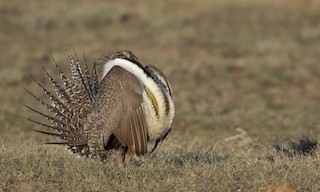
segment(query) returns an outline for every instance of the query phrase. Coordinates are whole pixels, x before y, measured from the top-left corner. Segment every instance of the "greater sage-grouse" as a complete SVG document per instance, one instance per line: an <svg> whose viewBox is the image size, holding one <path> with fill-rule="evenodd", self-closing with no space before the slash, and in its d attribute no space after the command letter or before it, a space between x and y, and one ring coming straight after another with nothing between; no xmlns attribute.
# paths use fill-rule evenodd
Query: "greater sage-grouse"
<svg viewBox="0 0 320 192"><path fill-rule="evenodd" d="M119 151L122 163L127 159L125 155L135 155L139 156L147 154L147 145L148 141L154 141L154 146L150 153L152 153L170 132L175 111L170 84L166 76L158 69L151 65L143 66L132 52L128 51L121 51L106 57L102 57L102 62L99 63L95 62L91 74L90 74L87 63L84 57L84 67L81 67L80 62L76 55L67 51L68 59L71 70L71 78L68 78L52 57L53 61L60 76L62 84L56 80L43 68L44 72L52 84L55 94L49 91L37 81L35 81L44 92L51 104L46 102L28 91L37 100L48 110L51 115L46 114L28 106L27 107L47 120L50 123L44 123L30 119L28 120L55 131L53 132L36 130L39 132L60 138L63 141L57 142L51 142L47 144L65 145L72 152L81 156L92 157L100 157L104 160L108 157L111 151Z"/></svg>

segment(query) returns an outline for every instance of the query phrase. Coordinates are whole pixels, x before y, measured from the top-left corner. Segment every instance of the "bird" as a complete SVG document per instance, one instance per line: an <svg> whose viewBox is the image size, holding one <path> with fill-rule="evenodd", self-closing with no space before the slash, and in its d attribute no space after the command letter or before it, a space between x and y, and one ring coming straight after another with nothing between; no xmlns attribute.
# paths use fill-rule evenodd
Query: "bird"
<svg viewBox="0 0 320 192"><path fill-rule="evenodd" d="M57 80L42 66L43 71L53 87L53 92L49 90L32 77L35 82L45 94L46 98L42 99L26 89L26 91L46 108L47 114L25 104L28 109L42 117L45 122L27 118L28 120L48 129L44 130L33 129L40 133L60 138L58 142L49 142L45 144L63 145L74 154L85 157L97 157L105 161L114 153L120 161L125 164L134 156L139 157L148 154L152 154L160 146L171 131L175 110L172 94L172 89L168 79L159 69L152 65L143 66L135 55L130 50L122 50L108 56L103 56L99 59L96 59L90 73L86 56L81 63L75 52L71 53L67 49L67 58L71 71L71 78L67 76L51 54L50 56L61 79ZM148 151L148 143L151 143L152 149Z"/></svg>

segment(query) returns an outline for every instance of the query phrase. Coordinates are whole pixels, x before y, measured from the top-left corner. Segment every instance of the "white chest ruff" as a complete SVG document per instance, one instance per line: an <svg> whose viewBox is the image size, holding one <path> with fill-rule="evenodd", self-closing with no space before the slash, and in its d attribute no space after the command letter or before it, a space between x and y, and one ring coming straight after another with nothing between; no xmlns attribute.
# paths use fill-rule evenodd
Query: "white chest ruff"
<svg viewBox="0 0 320 192"><path fill-rule="evenodd" d="M171 123L170 119L165 113L164 107L166 107L160 105L159 108L158 114L156 114L156 112L152 103L147 94L144 91L143 96L143 100L144 100L143 104L144 110L146 115L145 115L148 126L148 131L149 139L151 140L155 140L164 132L168 129L170 128Z"/></svg>

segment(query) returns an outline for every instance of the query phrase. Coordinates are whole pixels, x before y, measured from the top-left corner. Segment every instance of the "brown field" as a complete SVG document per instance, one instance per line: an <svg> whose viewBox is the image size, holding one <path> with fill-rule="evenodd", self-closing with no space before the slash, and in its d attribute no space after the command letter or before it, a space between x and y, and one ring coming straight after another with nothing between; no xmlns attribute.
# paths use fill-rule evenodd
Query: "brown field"
<svg viewBox="0 0 320 192"><path fill-rule="evenodd" d="M313 155L294 155L290 157L281 153L276 153L272 145L278 143L288 148L289 141L297 141L304 136L320 141L320 3L316 0L253 0L231 1L187 0L182 3L175 1L107 1L42 1L38 0L22 1L14 0L8 1L0 0L0 188L0 192L7 191L266 191L272 186L278 186L287 182L298 191L320 191L320 149L315 150ZM24 117L39 119L37 115L25 108L21 103L30 105L42 110L41 105L26 93L24 87L44 99L44 95L32 80L30 74L46 86L50 86L40 66L44 65L52 75L58 76L50 57L50 51L64 69L68 69L65 50L70 46L81 58L83 51L91 64L95 58L124 49L132 50L143 64L153 64L162 70L171 81L176 108L176 115L172 131L160 153L155 157L134 158L126 168L119 168L112 157L106 164L94 159L79 158L70 154L61 146L49 146L42 143L55 139L30 131L41 127L25 121Z"/></svg>

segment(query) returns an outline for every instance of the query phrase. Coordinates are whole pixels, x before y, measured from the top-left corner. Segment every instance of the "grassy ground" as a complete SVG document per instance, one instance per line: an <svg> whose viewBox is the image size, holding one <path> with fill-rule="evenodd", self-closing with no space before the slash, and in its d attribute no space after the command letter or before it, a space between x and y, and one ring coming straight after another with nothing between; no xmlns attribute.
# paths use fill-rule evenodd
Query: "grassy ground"
<svg viewBox="0 0 320 192"><path fill-rule="evenodd" d="M115 4L100 0L94 2L80 1L57 2L53 1L8 1L0 0L0 160L0 191L267 191L269 186L276 186L287 182L299 191L320 191L320 150L311 156L296 156L292 158L273 152L272 143L285 143L306 136L319 140L320 130L319 112L320 108L320 25L319 2L303 0L264 1L260 0L226 1L184 1L183 5L175 1L119 1ZM30 77L30 73L44 84L49 85L41 69L41 63L51 72L55 72L48 55L51 51L58 63L66 63L65 48L70 45L81 55L83 50L91 62L97 57L123 49L133 50L143 64L152 64L162 69L169 78L173 88L176 112L173 130L159 156L136 159L125 169L120 168L112 159L105 164L94 159L80 159L58 146L47 146L42 144L51 138L31 132L27 128L38 128L20 117L38 118L19 103L24 103L41 108L39 104L26 94L24 87L41 96L40 91Z"/></svg>

